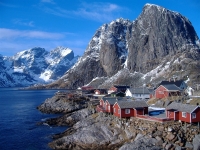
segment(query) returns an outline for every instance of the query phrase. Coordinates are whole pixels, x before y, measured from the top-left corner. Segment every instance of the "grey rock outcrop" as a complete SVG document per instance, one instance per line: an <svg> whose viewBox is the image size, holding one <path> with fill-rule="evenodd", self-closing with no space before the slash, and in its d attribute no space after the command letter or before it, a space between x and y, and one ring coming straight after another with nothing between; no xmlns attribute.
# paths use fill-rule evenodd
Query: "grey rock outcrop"
<svg viewBox="0 0 200 150"><path fill-rule="evenodd" d="M125 144L121 147L120 146L119 150L161 150L162 148L158 146L156 146L157 141L158 142L155 138L151 138L143 136L138 139L133 141L133 142Z"/></svg>
<svg viewBox="0 0 200 150"><path fill-rule="evenodd" d="M146 4L143 9L142 13L140 15L133 24L129 27L128 34L128 47L129 51L128 60L128 67L132 72L141 70L141 72L146 73L159 65L164 57L168 56L172 56L178 53L182 53L182 52L191 50L192 49L197 49L199 48L196 44L198 37L190 21L179 13L170 11L162 7L155 5L150 4Z"/></svg>
<svg viewBox="0 0 200 150"><path fill-rule="evenodd" d="M193 145L193 150L199 150L200 148L200 134L194 136L196 137L194 138L192 143Z"/></svg>
<svg viewBox="0 0 200 150"><path fill-rule="evenodd" d="M67 94L66 93L59 95L61 94L56 93L52 98L49 98L45 100L42 104L37 107L37 109L44 113L68 113L85 108L87 106L86 101L87 103L87 99L84 97L76 97L75 99L71 99L71 100L67 98Z"/></svg>

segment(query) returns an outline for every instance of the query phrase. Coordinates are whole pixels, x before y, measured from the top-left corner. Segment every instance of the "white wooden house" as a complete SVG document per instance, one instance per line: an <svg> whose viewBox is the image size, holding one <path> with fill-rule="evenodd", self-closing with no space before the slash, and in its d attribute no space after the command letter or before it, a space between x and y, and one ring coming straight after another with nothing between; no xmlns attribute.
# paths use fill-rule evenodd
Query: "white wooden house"
<svg viewBox="0 0 200 150"><path fill-rule="evenodd" d="M128 88L125 93L127 97L129 97L139 99L149 99L150 97L150 91L145 87L142 87L138 88Z"/></svg>

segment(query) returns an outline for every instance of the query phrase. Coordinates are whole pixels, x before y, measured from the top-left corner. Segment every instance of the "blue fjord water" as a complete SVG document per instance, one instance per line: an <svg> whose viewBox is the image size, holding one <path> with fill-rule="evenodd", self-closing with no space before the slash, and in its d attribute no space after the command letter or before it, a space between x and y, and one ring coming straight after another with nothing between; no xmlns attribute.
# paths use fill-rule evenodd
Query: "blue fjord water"
<svg viewBox="0 0 200 150"><path fill-rule="evenodd" d="M53 96L57 90L20 90L16 88L0 88L0 150L49 150L48 143L52 141L51 135L62 132L67 129L64 127L53 127L46 125L37 125L37 123L48 118L56 117L56 115L51 114L44 114L38 111L36 108L39 105L47 98L49 98Z"/></svg>

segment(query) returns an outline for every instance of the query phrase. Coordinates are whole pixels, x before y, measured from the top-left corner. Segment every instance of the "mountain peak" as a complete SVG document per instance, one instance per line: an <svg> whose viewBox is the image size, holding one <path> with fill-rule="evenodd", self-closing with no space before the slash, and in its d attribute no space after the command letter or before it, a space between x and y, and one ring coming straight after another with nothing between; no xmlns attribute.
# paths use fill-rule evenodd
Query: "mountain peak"
<svg viewBox="0 0 200 150"><path fill-rule="evenodd" d="M154 4L146 3L144 6L144 8L151 8L152 7L160 9L166 9L164 7Z"/></svg>
<svg viewBox="0 0 200 150"><path fill-rule="evenodd" d="M47 51L43 48L38 47L34 47L34 48L29 49L16 53L14 56L10 57L3 57L2 59L0 54L0 87L15 86L27 86L32 84L43 83L47 82L45 83L51 82L59 78L70 68L74 65L78 58L79 57L74 57L74 54L72 50L68 48L61 47L57 47L57 48L49 52Z"/></svg>

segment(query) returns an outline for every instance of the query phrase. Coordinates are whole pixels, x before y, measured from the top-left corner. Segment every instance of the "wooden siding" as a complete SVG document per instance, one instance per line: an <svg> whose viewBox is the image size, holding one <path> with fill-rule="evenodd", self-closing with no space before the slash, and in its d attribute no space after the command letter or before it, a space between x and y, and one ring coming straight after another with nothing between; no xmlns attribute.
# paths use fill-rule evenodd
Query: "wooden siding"
<svg viewBox="0 0 200 150"><path fill-rule="evenodd" d="M200 122L200 107L198 107L196 110L194 110L194 112L191 112L196 114L196 118L192 118L192 116L191 116L191 122ZM192 115L192 114L191 115Z"/></svg>
<svg viewBox="0 0 200 150"><path fill-rule="evenodd" d="M106 111L106 112L111 113L113 113L113 105L111 105L108 101L104 102L106 103L106 109L105 107Z"/></svg>
<svg viewBox="0 0 200 150"><path fill-rule="evenodd" d="M113 106L113 112L114 116L119 117L120 119L121 116L122 115L118 113L118 110L121 110L118 104L116 102Z"/></svg>
<svg viewBox="0 0 200 150"><path fill-rule="evenodd" d="M100 102L100 106L104 106L104 102L101 98Z"/></svg>
<svg viewBox="0 0 200 150"><path fill-rule="evenodd" d="M164 86L160 85L155 91L155 98L164 98L169 96L169 93L165 90L167 90Z"/></svg>
<svg viewBox="0 0 200 150"><path fill-rule="evenodd" d="M121 109L121 118L127 118L135 116L135 112L133 108L127 108L131 111L129 112L131 113L127 114L125 112L126 109Z"/></svg>
<svg viewBox="0 0 200 150"><path fill-rule="evenodd" d="M180 119L178 120L182 120L181 121L190 123L190 115L191 117L190 113L186 112L185 111L186 116L184 118L182 115L183 112L179 112L178 118Z"/></svg>
<svg viewBox="0 0 200 150"><path fill-rule="evenodd" d="M185 118L183 115L183 112L179 111L181 112L178 111L168 110L166 112L166 116L167 118L171 118L178 121L179 120L183 122L191 123L194 122L200 122L200 109L199 107L191 113L185 112L184 111L185 115ZM194 113L196 114L196 118L192 118L192 114Z"/></svg>
<svg viewBox="0 0 200 150"><path fill-rule="evenodd" d="M144 109L135 109L136 111L134 112L137 112L133 115L136 117L138 115L144 115Z"/></svg>
<svg viewBox="0 0 200 150"><path fill-rule="evenodd" d="M144 107L144 115L147 114L148 114L148 107Z"/></svg>

